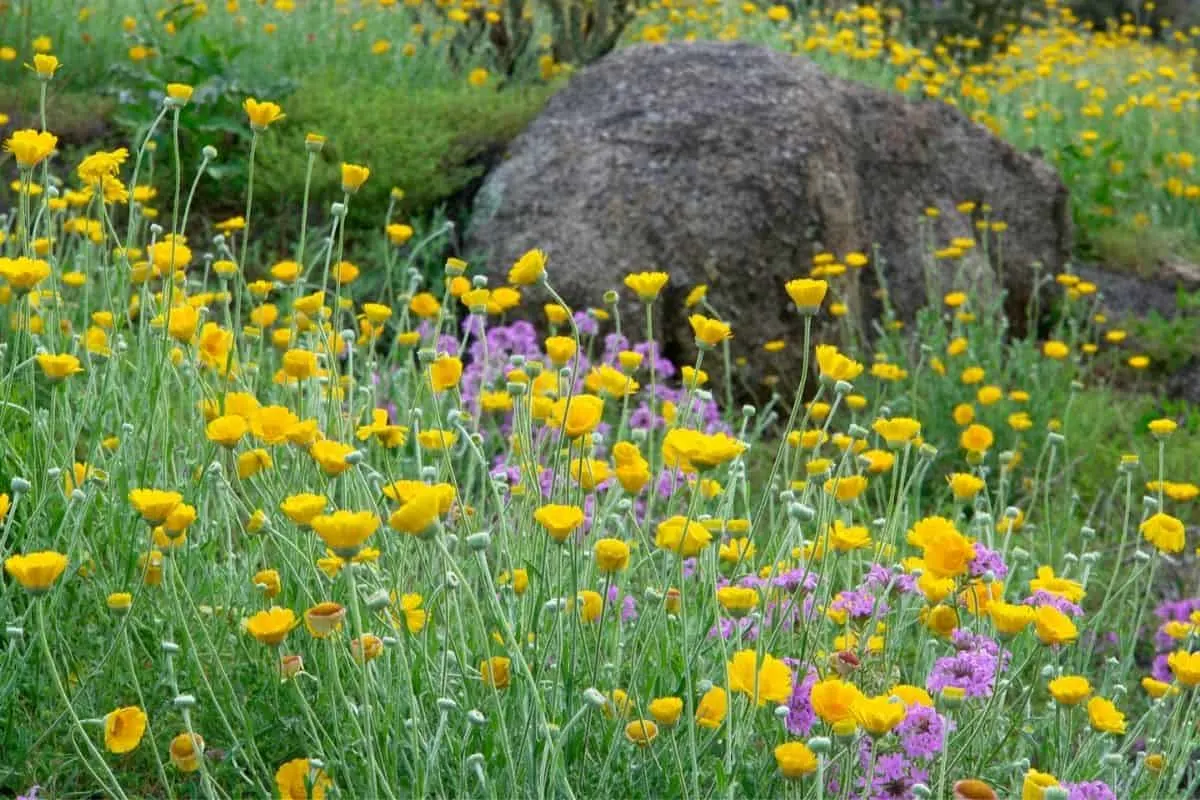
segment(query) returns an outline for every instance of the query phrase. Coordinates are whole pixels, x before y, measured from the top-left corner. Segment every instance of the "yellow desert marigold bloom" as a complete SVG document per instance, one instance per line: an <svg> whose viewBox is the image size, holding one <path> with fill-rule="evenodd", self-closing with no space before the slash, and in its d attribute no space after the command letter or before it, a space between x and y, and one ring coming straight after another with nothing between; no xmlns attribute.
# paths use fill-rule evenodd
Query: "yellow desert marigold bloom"
<svg viewBox="0 0 1200 800"><path fill-rule="evenodd" d="M1053 606L1047 604L1039 606L1036 610L1034 623L1037 636L1042 643L1048 645L1063 645L1072 644L1078 636L1078 629L1069 616Z"/></svg>
<svg viewBox="0 0 1200 800"><path fill-rule="evenodd" d="M958 500L969 500L975 497L986 485L984 481L976 476L968 473L953 473L947 476L947 481L954 497Z"/></svg>
<svg viewBox="0 0 1200 800"><path fill-rule="evenodd" d="M60 381L66 378L84 371L79 360L76 356L68 354L48 354L44 353L36 356L36 362L46 377L53 381Z"/></svg>
<svg viewBox="0 0 1200 800"><path fill-rule="evenodd" d="M825 280L801 278L788 281L785 285L785 290L791 300L802 314L814 314L820 307L826 295L828 288L828 284Z"/></svg>
<svg viewBox="0 0 1200 800"><path fill-rule="evenodd" d="M599 396L588 394L582 394L557 400L551 405L547 419L548 425L563 430L566 436L571 439L590 434L600 422L604 409L604 400Z"/></svg>
<svg viewBox="0 0 1200 800"><path fill-rule="evenodd" d="M665 272L654 271L650 272L642 272L625 275L623 282L625 286L637 294L644 303L651 303L657 298L669 280L669 275Z"/></svg>
<svg viewBox="0 0 1200 800"><path fill-rule="evenodd" d="M628 567L630 555L630 548L628 544L620 539L610 538L603 538L596 541L593 547L593 560L600 572L606 574L621 571Z"/></svg>
<svg viewBox="0 0 1200 800"><path fill-rule="evenodd" d="M867 488L869 481L865 476L859 475L830 478L824 482L823 489L826 494L835 497L839 502L850 503L857 499Z"/></svg>
<svg viewBox="0 0 1200 800"><path fill-rule="evenodd" d="M183 497L179 492L150 489L135 489L130 491L128 498L131 504L147 524L158 525L163 523L175 508L183 502Z"/></svg>
<svg viewBox="0 0 1200 800"><path fill-rule="evenodd" d="M672 727L679 721L683 708L683 702L681 698L674 696L655 698L648 704L647 711L661 727Z"/></svg>
<svg viewBox="0 0 1200 800"><path fill-rule="evenodd" d="M687 319L693 331L698 346L704 348L711 348L732 337L731 328L727 323L698 314L693 314Z"/></svg>
<svg viewBox="0 0 1200 800"><path fill-rule="evenodd" d="M1036 612L1032 607L1025 605L1000 602L993 602L987 605L987 612L1000 635L1005 636L1013 636L1019 633L1035 621Z"/></svg>
<svg viewBox="0 0 1200 800"><path fill-rule="evenodd" d="M869 734L875 737L884 736L902 722L906 714L906 706L901 702L892 701L890 694L871 697L861 697L851 704L851 713L858 725Z"/></svg>
<svg viewBox="0 0 1200 800"><path fill-rule="evenodd" d="M639 719L629 722L625 727L625 736L628 741L640 747L646 747L658 736L658 726L654 721L647 719Z"/></svg>
<svg viewBox="0 0 1200 800"><path fill-rule="evenodd" d="M423 449L439 451L451 448L458 441L458 434L452 431L439 429L429 429L418 433L418 443Z"/></svg>
<svg viewBox="0 0 1200 800"><path fill-rule="evenodd" d="M20 296L29 292L51 275L51 269L49 263L41 259L23 257L13 258L0 257L0 277L14 293Z"/></svg>
<svg viewBox="0 0 1200 800"><path fill-rule="evenodd" d="M836 519L831 525L828 531L828 545L834 552L848 552L869 547L873 543L869 531L865 526L849 526Z"/></svg>
<svg viewBox="0 0 1200 800"><path fill-rule="evenodd" d="M1042 348L1042 352L1045 357L1055 360L1064 360L1070 353L1070 348L1066 343L1056 340L1051 340L1044 343Z"/></svg>
<svg viewBox="0 0 1200 800"><path fill-rule="evenodd" d="M116 176L121 166L128 158L128 150L123 147L113 151L100 151L86 156L77 167L77 174L83 183L88 186L102 184L105 178L111 178Z"/></svg>
<svg viewBox="0 0 1200 800"><path fill-rule="evenodd" d="M929 516L914 524L907 534L908 543L923 550L925 554L925 566L927 571L940 578L957 576L965 573L970 562L976 555L970 540L962 535L951 520L938 516Z"/></svg>
<svg viewBox="0 0 1200 800"><path fill-rule="evenodd" d="M704 728L715 729L719 727L727 715L728 707L728 697L726 691L721 686L714 686L705 693L697 705L695 720L697 725Z"/></svg>
<svg viewBox="0 0 1200 800"><path fill-rule="evenodd" d="M586 623L593 623L601 619L604 611L604 600L600 593L592 590L583 590L578 592L573 600L568 603L568 609L573 608L577 603L580 619Z"/></svg>
<svg viewBox="0 0 1200 800"><path fill-rule="evenodd" d="M51 79L57 70L61 65L59 59L55 56L51 54L43 52L38 52L33 57L33 61L32 68L39 79L46 80ZM49 49L49 39L42 37L35 41L35 47L39 44L45 44L45 49Z"/></svg>
<svg viewBox="0 0 1200 800"><path fill-rule="evenodd" d="M1162 553L1177 554L1183 551L1185 544L1185 527L1180 519L1164 513L1158 512L1141 523L1139 529L1145 539Z"/></svg>
<svg viewBox="0 0 1200 800"><path fill-rule="evenodd" d="M479 669L483 685L498 689L506 689L510 685L511 671L511 660L506 657L494 656L480 662Z"/></svg>
<svg viewBox="0 0 1200 800"><path fill-rule="evenodd" d="M429 376L434 392L443 392L458 385L464 368L460 358L443 355L435 359L429 366Z"/></svg>
<svg viewBox="0 0 1200 800"><path fill-rule="evenodd" d="M813 684L810 694L810 700L814 711L821 720L832 726L847 722L855 724L852 708L863 696L861 692L855 685L836 678L828 678Z"/></svg>
<svg viewBox="0 0 1200 800"><path fill-rule="evenodd" d="M258 612L244 621L244 629L260 643L275 646L281 644L289 632L299 624L295 614L290 608L273 606L269 609Z"/></svg>
<svg viewBox="0 0 1200 800"><path fill-rule="evenodd" d="M707 434L694 430L677 428L670 431L663 440L662 450L664 463L668 468L679 468L685 471L701 471L713 468L732 460L742 454L746 448L744 443L723 433Z"/></svg>
<svg viewBox="0 0 1200 800"><path fill-rule="evenodd" d="M1087 708L1090 726L1096 731L1116 735L1124 735L1126 731L1126 721L1125 714L1118 710L1113 702L1105 698L1097 696L1088 701Z"/></svg>
<svg viewBox="0 0 1200 800"><path fill-rule="evenodd" d="M252 97L247 97L243 104L243 108L253 129L259 132L265 131L270 125L286 117L279 105L272 102L261 102Z"/></svg>
<svg viewBox="0 0 1200 800"><path fill-rule="evenodd" d="M648 461L643 457L636 445L631 442L618 442L613 448L612 453L615 465L615 474L623 489L630 494L636 495L641 492L651 478Z"/></svg>
<svg viewBox="0 0 1200 800"><path fill-rule="evenodd" d="M181 105L185 104L190 101L194 92L194 86L182 83L168 83L166 86L166 96Z"/></svg>
<svg viewBox="0 0 1200 800"><path fill-rule="evenodd" d="M790 780L798 779L813 773L818 769L818 757L805 743L797 741L783 743L776 746L773 752L777 768L783 777Z"/></svg>
<svg viewBox="0 0 1200 800"><path fill-rule="evenodd" d="M51 133L32 129L21 129L13 132L5 143L5 150L13 155L19 167L28 170L36 166L54 152L58 141L57 137Z"/></svg>
<svg viewBox="0 0 1200 800"><path fill-rule="evenodd" d="M895 455L887 451L874 449L863 452L859 457L860 462L863 463L868 473L876 475L886 472L894 466L895 460Z"/></svg>
<svg viewBox="0 0 1200 800"><path fill-rule="evenodd" d="M323 439L312 444L309 449L309 454L327 475L336 476L346 472L352 465L347 457L356 450L349 445L332 440Z"/></svg>
<svg viewBox="0 0 1200 800"><path fill-rule="evenodd" d="M749 613L759 605L759 594L757 590L751 587L731 586L724 586L716 589L716 598L722 609L732 616L741 617Z"/></svg>
<svg viewBox="0 0 1200 800"><path fill-rule="evenodd" d="M332 779L322 770L314 768L309 758L297 758L282 764L274 775L280 800L324 800L327 792L333 785Z"/></svg>
<svg viewBox="0 0 1200 800"><path fill-rule="evenodd" d="M512 266L508 274L508 282L517 285L531 285L535 284L544 278L547 259L544 251L537 249L531 249L524 253Z"/></svg>
<svg viewBox="0 0 1200 800"><path fill-rule="evenodd" d="M249 418L249 425L251 433L264 444L271 445L277 445L288 441L288 432L295 426L300 423L300 419L289 409L284 406L273 405L261 407L252 412Z"/></svg>
<svg viewBox="0 0 1200 800"><path fill-rule="evenodd" d="M271 569L265 569L258 572L252 577L251 582L255 587L261 587L261 590L267 598L272 598L278 595L282 587L280 574L277 570Z"/></svg>
<svg viewBox="0 0 1200 800"><path fill-rule="evenodd" d="M1182 649L1172 652L1168 657L1168 666L1177 681L1186 687L1194 687L1200 684L1200 652L1190 652Z"/></svg>
<svg viewBox="0 0 1200 800"><path fill-rule="evenodd" d="M876 419L872 424L872 429L883 438L889 447L901 447L907 444L920 434L921 424L918 420L908 417L897 417L889 419Z"/></svg>
<svg viewBox="0 0 1200 800"><path fill-rule="evenodd" d="M830 345L820 345L815 348L816 357L821 378L829 382L844 381L852 381L860 375L864 368L862 364L842 354L836 346Z"/></svg>
<svg viewBox="0 0 1200 800"><path fill-rule="evenodd" d="M1086 594L1082 584L1076 581L1056 575L1052 566L1046 565L1040 565L1036 572L1036 577L1029 581L1030 592L1044 592L1061 597L1075 604L1080 603Z"/></svg>
<svg viewBox="0 0 1200 800"><path fill-rule="evenodd" d="M335 553L344 558L351 558L358 553L364 543L380 526L380 519L374 512L368 511L353 512L339 509L332 514L316 516L310 520L310 526Z"/></svg>
<svg viewBox="0 0 1200 800"><path fill-rule="evenodd" d="M392 245L398 247L402 246L408 242L414 234L414 230L411 226L400 223L390 223L385 228L385 234Z"/></svg>
<svg viewBox="0 0 1200 800"><path fill-rule="evenodd" d="M1048 690L1055 701L1061 705L1072 706L1078 704L1092 694L1092 687L1087 678L1077 675L1064 675L1049 681Z"/></svg>
<svg viewBox="0 0 1200 800"><path fill-rule="evenodd" d="M656 528L655 544L658 548L676 553L683 558L695 557L712 542L712 534L703 525L693 520L689 521L686 517L676 515L660 522Z"/></svg>
<svg viewBox="0 0 1200 800"><path fill-rule="evenodd" d="M12 555L4 560L5 571L27 591L34 594L40 594L49 590L64 572L68 564L68 556L54 551L40 551L32 553Z"/></svg>
<svg viewBox="0 0 1200 800"><path fill-rule="evenodd" d="M341 166L341 182L343 191L351 194L357 192L370 176L370 169L366 166L343 162Z"/></svg>
<svg viewBox="0 0 1200 800"><path fill-rule="evenodd" d="M282 502L280 506L281 511L294 523L302 527L308 527L313 519L324 511L329 501L324 495L302 493L287 497Z"/></svg>
<svg viewBox="0 0 1200 800"><path fill-rule="evenodd" d="M792 671L784 662L768 654L763 654L762 662L759 664L757 651L753 649L746 649L735 653L732 659L727 665L727 675L730 691L745 694L757 705L761 707L768 702L783 703L790 697L792 690Z"/></svg>
<svg viewBox="0 0 1200 800"><path fill-rule="evenodd" d="M1057 787L1061 784L1052 774L1040 772L1034 769L1029 769L1023 778L1021 800L1043 800L1046 788Z"/></svg>
<svg viewBox="0 0 1200 800"><path fill-rule="evenodd" d="M233 448L249 430L249 424L243 416L230 414L213 419L206 427L206 439L227 448Z"/></svg>
<svg viewBox="0 0 1200 800"><path fill-rule="evenodd" d="M980 424L970 424L960 435L960 447L972 453L983 453L990 449L994 442L994 435L988 427Z"/></svg>
<svg viewBox="0 0 1200 800"><path fill-rule="evenodd" d="M409 496L398 509L391 514L388 521L390 527L401 532L416 536L420 536L430 530L442 512L443 504L448 508L449 503L454 498L451 494L447 500L446 493L438 486L423 485Z"/></svg>
<svg viewBox="0 0 1200 800"><path fill-rule="evenodd" d="M169 758L174 767L184 773L190 773L198 771L201 767L201 763L205 750L205 743L203 738L198 734L184 732L173 738L169 745Z"/></svg>
<svg viewBox="0 0 1200 800"><path fill-rule="evenodd" d="M121 707L104 716L104 733L105 749L115 754L124 754L136 749L144 735L147 724L147 714L138 706Z"/></svg>
<svg viewBox="0 0 1200 800"><path fill-rule="evenodd" d="M555 542L564 543L569 536L584 523L584 512L580 507L573 505L549 504L542 506L535 511L534 518L550 536Z"/></svg>

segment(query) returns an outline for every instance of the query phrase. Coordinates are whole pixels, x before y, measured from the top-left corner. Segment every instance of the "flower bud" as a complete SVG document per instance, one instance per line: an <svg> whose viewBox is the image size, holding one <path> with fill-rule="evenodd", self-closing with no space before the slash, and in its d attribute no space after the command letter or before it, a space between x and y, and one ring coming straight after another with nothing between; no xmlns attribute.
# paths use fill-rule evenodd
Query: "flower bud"
<svg viewBox="0 0 1200 800"><path fill-rule="evenodd" d="M486 723L486 717L483 712L477 709L471 709L466 716L469 723L480 727Z"/></svg>
<svg viewBox="0 0 1200 800"><path fill-rule="evenodd" d="M218 155L217 149L211 145L207 145L202 148L202 157L206 160L211 161L216 159Z"/></svg>
<svg viewBox="0 0 1200 800"><path fill-rule="evenodd" d="M586 702L595 707L600 708L604 707L608 701L602 692L593 687L589 687L583 691L583 697Z"/></svg>
<svg viewBox="0 0 1200 800"><path fill-rule="evenodd" d="M174 707L180 709L193 708L196 704L196 698L190 694L180 694L174 697L173 702Z"/></svg>
<svg viewBox="0 0 1200 800"><path fill-rule="evenodd" d="M436 704L439 710L443 713L449 713L458 709L458 704L454 699L447 697L437 698Z"/></svg>
<svg viewBox="0 0 1200 800"><path fill-rule="evenodd" d="M487 550L490 545L491 539L490 534L486 532L480 532L467 536L466 543L469 549L473 552L483 552Z"/></svg>
<svg viewBox="0 0 1200 800"><path fill-rule="evenodd" d="M807 742L807 746L815 753L819 755L826 755L832 750L832 742L828 737L820 736L811 737Z"/></svg>

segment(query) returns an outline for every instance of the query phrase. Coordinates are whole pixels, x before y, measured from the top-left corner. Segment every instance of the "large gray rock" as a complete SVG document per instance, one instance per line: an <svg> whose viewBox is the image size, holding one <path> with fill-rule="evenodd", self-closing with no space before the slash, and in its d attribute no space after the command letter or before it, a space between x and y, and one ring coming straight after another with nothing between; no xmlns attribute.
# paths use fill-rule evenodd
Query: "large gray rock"
<svg viewBox="0 0 1200 800"><path fill-rule="evenodd" d="M1008 223L1003 245L989 263L979 247L965 259L972 283L985 292L1000 274L1018 303L1028 296L1035 260L1052 272L1061 266L1072 245L1067 193L1053 169L1039 159L1019 152L944 103L917 102L829 75L809 61L743 43L682 43L624 48L576 75L511 147L507 158L488 176L476 199L467 248L499 281L516 256L535 246L548 252L552 285L574 306L599 305L606 289L621 289L623 319L636 324L641 307L620 282L629 271L663 269L672 277L660 318L667 354L687 358L694 352L682 300L693 284L709 283L713 300L734 329L737 353L748 357L750 373L770 371L760 343L773 339L797 340L802 323L787 307L783 282L809 273L813 254L879 250L892 303L907 318L926 302L926 272L932 273L935 293L947 290L950 266L926 271L929 229L939 245L974 233L975 220L954 210L963 200L991 204L991 218ZM857 313L878 314L871 268L839 279L839 292ZM930 205L942 210L936 221L922 220Z"/></svg>

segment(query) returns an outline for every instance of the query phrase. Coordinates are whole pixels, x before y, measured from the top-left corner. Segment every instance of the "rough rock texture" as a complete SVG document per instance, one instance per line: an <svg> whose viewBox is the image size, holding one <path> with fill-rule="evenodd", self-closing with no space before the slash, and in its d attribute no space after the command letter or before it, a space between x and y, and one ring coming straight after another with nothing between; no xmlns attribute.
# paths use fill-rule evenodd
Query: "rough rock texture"
<svg viewBox="0 0 1200 800"><path fill-rule="evenodd" d="M1181 263L1158 264L1151 275L1138 275L1106 269L1099 265L1078 266L1073 269L1082 278L1101 286L1100 297L1104 311L1119 324L1129 324L1132 319L1147 316L1154 313L1166 319L1175 319L1185 312L1179 308L1178 291L1193 292L1200 291L1200 265ZM1195 355L1166 377L1161 386L1167 396L1181 398L1194 403L1200 403L1200 355ZM1128 345L1131 350L1139 349L1135 340Z"/></svg>
<svg viewBox="0 0 1200 800"><path fill-rule="evenodd" d="M802 322L787 306L783 282L809 273L813 254L879 250L891 299L902 317L909 317L925 302L929 222L921 222L927 206L942 210L932 225L938 245L975 233L975 220L954 211L961 200L991 204L991 218L1005 221L1002 274L1017 304L1029 295L1032 261L1058 270L1072 245L1067 192L1051 166L1017 151L942 103L919 103L828 75L809 61L743 43L682 43L625 48L577 74L511 147L508 159L491 173L478 195L467 247L498 281L517 255L534 246L548 251L552 284L572 306L600 305L606 289L621 289L621 318L637 325L641 307L620 283L627 271L661 269L671 274L661 333L669 355L688 357L693 350L682 299L693 284L708 283L716 306L733 325L737 354L748 356L751 373L771 371L760 345L769 339L797 340ZM842 280L843 295L854 311L874 315L876 279L869 268ZM975 284L985 289L999 273L978 248L966 259ZM937 268L934 291L943 292L951 267Z"/></svg>

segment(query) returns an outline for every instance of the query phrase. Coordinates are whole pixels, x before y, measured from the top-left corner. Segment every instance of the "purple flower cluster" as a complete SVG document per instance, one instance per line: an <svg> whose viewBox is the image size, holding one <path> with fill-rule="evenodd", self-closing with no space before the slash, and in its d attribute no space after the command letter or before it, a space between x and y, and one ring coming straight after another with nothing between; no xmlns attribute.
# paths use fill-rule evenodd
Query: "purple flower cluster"
<svg viewBox="0 0 1200 800"><path fill-rule="evenodd" d="M972 633L958 629L951 635L956 651L955 655L940 658L936 660L927 678L926 687L930 692L937 693L948 687L961 688L968 697L987 697L992 695L998 672L1008 664L1012 655L986 636Z"/></svg>
<svg viewBox="0 0 1200 800"><path fill-rule="evenodd" d="M973 577L981 577L990 571L997 580L1004 580L1009 572L1009 568L1005 563L1000 553L979 543L974 543L975 558L969 563L969 574Z"/></svg>
<svg viewBox="0 0 1200 800"><path fill-rule="evenodd" d="M1113 790L1103 781L1092 781L1076 783L1061 783L1062 787L1068 791L1068 800L1116 800L1116 796Z"/></svg>
<svg viewBox="0 0 1200 800"><path fill-rule="evenodd" d="M816 715L811 702L811 695L812 689L818 679L818 673L810 664L804 667L804 678L793 681L793 692L787 703L789 711L785 722L788 733L798 736L806 736L811 732L816 720Z"/></svg>
<svg viewBox="0 0 1200 800"><path fill-rule="evenodd" d="M1171 681L1173 677L1167 662L1168 654L1179 648L1179 642L1162 631L1163 625L1171 621L1188 622L1195 611L1200 610L1200 596L1177 600L1163 602L1153 611L1158 623L1153 639L1157 654L1153 662L1151 673L1154 678L1164 681Z"/></svg>
<svg viewBox="0 0 1200 800"><path fill-rule="evenodd" d="M879 756L875 759L873 772L871 772L871 749L873 745L871 739L864 739L859 753L863 776L859 781L860 788L866 790L859 796L866 800L910 800L915 797L912 790L917 783L927 784L929 780L929 772L915 762L907 758L901 753L889 753ZM866 784L869 774L870 786Z"/></svg>
<svg viewBox="0 0 1200 800"><path fill-rule="evenodd" d="M1080 606L1061 596L1044 590L1039 590L1024 600L1024 604L1036 607L1044 605L1051 605L1068 616L1079 617L1083 615L1083 610Z"/></svg>
<svg viewBox="0 0 1200 800"><path fill-rule="evenodd" d="M830 605L831 609L845 612L851 619L869 619L875 617L882 617L890 608L883 598L879 597L867 590L861 591L846 591L839 593Z"/></svg>
<svg viewBox="0 0 1200 800"><path fill-rule="evenodd" d="M869 568L862 582L862 590L877 593L887 592L897 594L916 594L920 592L915 576L902 570L898 567L889 567L875 562Z"/></svg>
<svg viewBox="0 0 1200 800"><path fill-rule="evenodd" d="M933 708L917 704L909 707L904 719L896 729L896 733L900 739L902 749L909 758L931 760L941 753L944 748L947 734L955 727L953 721L944 717Z"/></svg>

